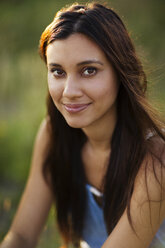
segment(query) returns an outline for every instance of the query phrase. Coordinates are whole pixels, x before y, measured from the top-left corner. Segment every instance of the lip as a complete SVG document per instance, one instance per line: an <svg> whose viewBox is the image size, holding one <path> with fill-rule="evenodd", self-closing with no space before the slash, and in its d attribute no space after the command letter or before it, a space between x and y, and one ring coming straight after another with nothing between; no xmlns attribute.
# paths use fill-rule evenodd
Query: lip
<svg viewBox="0 0 165 248"><path fill-rule="evenodd" d="M66 111L70 113L75 113L80 112L86 109L90 104L91 103L87 104L63 104Z"/></svg>

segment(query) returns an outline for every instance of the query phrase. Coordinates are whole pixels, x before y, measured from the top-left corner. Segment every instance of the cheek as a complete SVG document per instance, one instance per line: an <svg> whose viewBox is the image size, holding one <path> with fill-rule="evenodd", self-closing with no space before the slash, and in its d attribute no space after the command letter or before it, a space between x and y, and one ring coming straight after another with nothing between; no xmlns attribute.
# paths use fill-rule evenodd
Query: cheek
<svg viewBox="0 0 165 248"><path fill-rule="evenodd" d="M57 101L58 101L62 94L62 85L59 84L55 82L50 78L48 78L48 89L51 96L54 102Z"/></svg>
<svg viewBox="0 0 165 248"><path fill-rule="evenodd" d="M114 75L110 75L104 86L103 89L104 87L104 91L106 95L110 95L109 96L113 102L114 101L115 101L118 94L119 88L119 83L117 79Z"/></svg>
<svg viewBox="0 0 165 248"><path fill-rule="evenodd" d="M92 95L99 100L99 99L101 100L102 99L103 101L104 96L107 100L107 96L109 99L110 97L113 102L114 98L115 100L118 93L119 84L115 73L111 70L107 69L100 73L94 81L92 81L91 88L90 90L91 94ZM93 89L93 95L92 92L92 86L94 86Z"/></svg>
<svg viewBox="0 0 165 248"><path fill-rule="evenodd" d="M111 101L115 101L116 98L118 93L118 89L119 87L117 83L115 82L111 83L108 81L104 83L100 83L99 81L99 84L95 85L95 89L90 91L93 96L93 98L100 100L107 100L109 99Z"/></svg>

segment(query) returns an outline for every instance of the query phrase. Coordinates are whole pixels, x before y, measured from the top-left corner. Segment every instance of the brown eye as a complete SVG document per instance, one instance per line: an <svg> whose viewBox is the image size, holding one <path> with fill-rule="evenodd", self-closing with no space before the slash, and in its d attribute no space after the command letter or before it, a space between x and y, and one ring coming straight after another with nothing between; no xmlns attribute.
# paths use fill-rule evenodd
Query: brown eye
<svg viewBox="0 0 165 248"><path fill-rule="evenodd" d="M65 72L61 69L52 69L51 71L55 77L60 77L58 78L65 76Z"/></svg>
<svg viewBox="0 0 165 248"><path fill-rule="evenodd" d="M97 70L95 67L87 67L84 69L82 74L85 76L92 76L96 74Z"/></svg>

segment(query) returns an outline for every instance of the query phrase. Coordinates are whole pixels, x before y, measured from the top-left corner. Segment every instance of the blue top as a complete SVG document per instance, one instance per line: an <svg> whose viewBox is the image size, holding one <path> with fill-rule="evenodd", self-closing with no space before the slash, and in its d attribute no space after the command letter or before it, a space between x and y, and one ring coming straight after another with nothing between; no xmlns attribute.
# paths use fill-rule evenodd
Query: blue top
<svg viewBox="0 0 165 248"><path fill-rule="evenodd" d="M84 225L82 237L83 241L86 241L81 243L81 247L84 248L101 248L101 247L107 238L108 236L108 232L107 234L103 213L103 209L99 206L94 198L93 194L94 194L98 196L104 195L95 188L93 187L88 184L86 184L87 199L87 204L86 208ZM157 247L161 248L165 248L165 220L164 220L158 231L155 236L149 248L157 248Z"/></svg>
<svg viewBox="0 0 165 248"><path fill-rule="evenodd" d="M103 211L101 207L97 204L94 198L92 191L93 187L88 184L86 184L87 198L87 204L86 208L85 219L82 237L84 241L86 241L88 245L92 248L100 248L103 244L106 239L107 239L108 235L106 229L104 220Z"/></svg>

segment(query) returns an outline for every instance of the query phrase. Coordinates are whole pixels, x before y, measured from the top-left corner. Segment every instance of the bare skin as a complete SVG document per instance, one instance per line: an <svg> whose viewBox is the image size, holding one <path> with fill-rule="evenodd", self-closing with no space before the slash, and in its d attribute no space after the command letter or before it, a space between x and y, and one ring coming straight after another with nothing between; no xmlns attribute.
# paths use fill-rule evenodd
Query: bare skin
<svg viewBox="0 0 165 248"><path fill-rule="evenodd" d="M84 167L88 182L100 190L102 190L102 183L103 179L111 152L110 143L116 122L116 100L118 89L118 84L113 69L97 45L87 38L80 34L76 34L64 40L56 41L50 44L47 50L48 72L48 84L50 93L56 106L61 112L69 125L78 128L82 128L88 139L82 151L82 158L84 163ZM45 158L50 139L48 129L49 125L48 120L45 120L40 127L35 143L30 174L27 185L16 215L10 230L0 248L23 248L21 247L33 248L36 244L44 224L53 200L52 194L42 175L42 165ZM145 159L137 176L134 190L131 202L131 214L137 236L132 230L127 217L126 210L117 224L115 228L101 248L147 248L152 240L161 223L165 217L165 201L163 201L159 216L160 187L158 183L155 179L151 164L151 159L148 154ZM150 199L154 201L149 205L147 201L147 193L145 184L144 167L146 160L148 163L148 183ZM86 109L77 113L68 112L69 105L77 103L88 105ZM163 170L163 181L165 187L165 173ZM160 171L158 168L157 175L161 180ZM100 86L100 79L102 84L103 87ZM89 63L89 58L93 61ZM155 141L157 147L158 141ZM159 148L163 145L159 144ZM151 215L149 214L151 208ZM158 162L156 160L159 169Z"/></svg>
<svg viewBox="0 0 165 248"><path fill-rule="evenodd" d="M164 199L161 203L161 209L160 206L160 185L156 180L154 174L152 166L149 165L148 170L147 179L149 196L151 200L150 205L149 205L146 187L145 178L144 166L143 164L136 178L135 186L133 194L131 201L131 215L136 233L134 233L129 223L126 211L123 214L115 228L106 241L102 247L103 248L117 247L122 248L132 248L130 247L139 248L148 248L151 242L165 217L165 196L163 193L162 198ZM160 181L161 178L160 173L160 169L159 168L156 173ZM144 162L148 161L150 164L152 161L149 155ZM163 181L165 187L165 171L163 171Z"/></svg>

